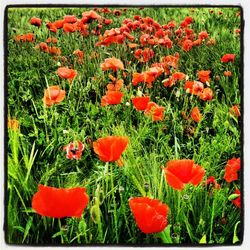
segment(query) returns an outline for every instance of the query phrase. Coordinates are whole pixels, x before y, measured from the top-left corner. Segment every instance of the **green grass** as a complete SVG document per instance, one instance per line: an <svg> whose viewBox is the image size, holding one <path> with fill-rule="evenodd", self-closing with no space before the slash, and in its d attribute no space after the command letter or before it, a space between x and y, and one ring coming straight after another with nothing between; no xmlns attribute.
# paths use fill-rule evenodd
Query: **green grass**
<svg viewBox="0 0 250 250"><path fill-rule="evenodd" d="M229 113L229 108L234 104L239 104L241 96L239 87L240 71L240 40L233 32L235 28L240 28L240 18L235 16L239 8L222 8L223 14L217 15L219 9L215 8L211 15L208 8L198 8L193 11L189 8L146 8L142 10L130 8L119 17L109 14L105 16L113 19L113 23L102 30L119 27L125 18L133 18L137 13L143 17L150 16L162 25L173 19L179 24L186 16L191 15L195 21L191 27L198 33L205 30L216 40L216 45L212 46L201 45L186 53L176 44L170 49L159 46L152 47L156 55L149 63L141 64L134 58L126 43L122 45L112 44L108 47L94 47L99 38L91 34L87 37L83 37L78 33L66 34L61 30L57 31L58 46L67 60L66 62L35 49L35 45L54 35L48 32L45 22L61 19L65 15L74 14L80 18L84 8L63 8L51 9L45 8L23 9L9 8L8 13L8 77L7 81L8 101L8 116L19 120L20 130L14 131L8 130L8 221L6 239L9 244L159 244L165 243L188 244L197 244L201 241L211 244L232 244L235 234L242 240L240 226L235 227L241 219L240 211L228 198L240 184L240 180L229 184L223 179L226 162L233 157L240 157L241 146L240 141L241 133L239 121ZM151 100L165 107L165 119L161 122L153 122L141 112L136 111L130 101L131 95L136 95L138 87L131 86L132 73L145 71L153 62L159 62L161 57L176 53L180 54L179 66L178 70L188 75L191 80L197 80L197 70L211 70L211 79L210 86L214 92L214 99L209 102L203 102L197 97L186 93L181 82L170 88L165 88L161 82L165 77L159 77L150 90L141 84L143 93L150 94ZM34 212L31 207L31 201L39 183L57 187L86 186L90 201L81 218L64 218L60 220L52 218L42 217ZM119 168L116 164L101 162L88 143L80 161L66 159L63 146L74 140L84 141L89 138L93 141L108 135L124 135L129 137L129 145L123 154L124 166ZM221 186L220 190L209 191L202 184L196 187L190 185L178 192L168 185L161 167L170 159L192 159L206 170L206 177L213 175ZM136 225L128 204L129 197L146 196L158 199L169 206L168 227L162 234L143 234ZM99 64L112 55L124 62L127 74L122 91L124 94L122 103L114 106L101 107L101 98L109 81L108 72L103 72ZM62 103L48 108L43 105L44 90L48 85L59 85L66 90L66 97ZM73 67L79 73L71 86L55 74L59 64ZM181 112L189 114L194 106L198 106L203 116L202 120L199 124L183 119ZM15 35L33 32L37 35L35 43L17 43L12 39ZM235 53L236 57L234 64L222 64L219 59L226 53ZM83 50L85 54L83 64L78 64L72 55L75 49ZM39 28L30 25L29 20L33 15L43 19L43 25ZM229 69L233 74L231 78L225 78L222 73ZM189 135L186 128L191 126L195 128L194 135ZM98 57L89 59L93 52L98 53ZM138 32L132 32L138 42ZM220 75L220 80L216 80L216 75ZM118 78L123 76L118 71Z"/></svg>

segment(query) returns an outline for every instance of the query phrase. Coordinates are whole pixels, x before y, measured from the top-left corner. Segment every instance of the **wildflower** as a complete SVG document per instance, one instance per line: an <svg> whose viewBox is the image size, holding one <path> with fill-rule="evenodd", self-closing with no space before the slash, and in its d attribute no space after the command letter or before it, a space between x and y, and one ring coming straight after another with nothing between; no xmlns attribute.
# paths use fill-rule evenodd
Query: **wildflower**
<svg viewBox="0 0 250 250"><path fill-rule="evenodd" d="M123 98L123 93L118 91L107 91L106 95L103 96L101 100L101 106L103 107L109 105L113 105L120 104L121 102L122 96Z"/></svg>
<svg viewBox="0 0 250 250"><path fill-rule="evenodd" d="M210 81L210 75L211 71L207 70L208 71L200 70L202 71L198 71L198 77L201 82L205 83Z"/></svg>
<svg viewBox="0 0 250 250"><path fill-rule="evenodd" d="M186 75L184 73L180 72L174 72L172 75L172 79L175 81L180 80L180 81L185 79Z"/></svg>
<svg viewBox="0 0 250 250"><path fill-rule="evenodd" d="M39 47L43 52L48 53L49 53L49 46L46 44L48 43L42 42L39 44Z"/></svg>
<svg viewBox="0 0 250 250"><path fill-rule="evenodd" d="M185 89L189 91L188 92L195 95L199 95L203 91L204 87L203 83L202 83L198 81L187 81L184 86Z"/></svg>
<svg viewBox="0 0 250 250"><path fill-rule="evenodd" d="M63 101L65 97L65 91L60 89L60 87L58 86L52 86L48 87L44 92L44 96L43 101L46 106L50 106L54 104L57 104Z"/></svg>
<svg viewBox="0 0 250 250"><path fill-rule="evenodd" d="M239 105L234 105L230 108L229 112L235 116L238 117L240 117L241 114L239 109Z"/></svg>
<svg viewBox="0 0 250 250"><path fill-rule="evenodd" d="M77 20L76 16L72 15L66 15L66 17L65 15L63 19L64 23L73 23L77 22Z"/></svg>
<svg viewBox="0 0 250 250"><path fill-rule="evenodd" d="M58 32L57 31L57 28L54 23L48 22L46 25L46 26L49 30L50 31L54 33Z"/></svg>
<svg viewBox="0 0 250 250"><path fill-rule="evenodd" d="M227 182L229 183L233 181L238 180L238 173L237 173L240 169L240 158L233 158L229 160L228 159L227 165L226 163L224 178L226 181Z"/></svg>
<svg viewBox="0 0 250 250"><path fill-rule="evenodd" d="M150 99L150 97L146 96L144 97L135 97L131 99L134 107L138 110L142 111L146 110L148 104Z"/></svg>
<svg viewBox="0 0 250 250"><path fill-rule="evenodd" d="M191 112L191 116L194 121L198 123L202 118L202 116L198 108L199 107L194 107Z"/></svg>
<svg viewBox="0 0 250 250"><path fill-rule="evenodd" d="M106 162L112 162L119 161L122 153L123 153L126 148L128 144L128 137L124 136L108 136L99 139L93 143L94 152L98 155L100 160Z"/></svg>
<svg viewBox="0 0 250 250"><path fill-rule="evenodd" d="M123 65L122 61L114 57L110 58L105 59L105 61L100 65L102 70L105 71L111 69L115 72L116 72L118 68L119 69L123 70L124 69L124 65Z"/></svg>
<svg viewBox="0 0 250 250"><path fill-rule="evenodd" d="M189 183L195 186L197 186L201 181L204 176L205 172L204 168L196 164L195 164L193 160L185 159L181 159L183 160L171 160L166 164L166 168L164 168L165 173L166 175L166 179L169 185L175 189L180 190L184 189L185 185Z"/></svg>
<svg viewBox="0 0 250 250"><path fill-rule="evenodd" d="M52 55L60 55L61 53L61 52L60 48L53 46L51 47L49 47L49 53Z"/></svg>
<svg viewBox="0 0 250 250"><path fill-rule="evenodd" d="M150 116L151 116L153 121L160 121L164 120L164 113L163 113L165 109L164 107L160 106L153 102L148 102L147 106L145 110L145 115Z"/></svg>
<svg viewBox="0 0 250 250"><path fill-rule="evenodd" d="M53 24L52 22L52 27L57 28L55 29L59 29L63 28L64 22L65 24L64 20L56 20L56 22L55 20Z"/></svg>
<svg viewBox="0 0 250 250"><path fill-rule="evenodd" d="M167 205L162 203L160 200L148 198L149 197L137 197L135 198L130 198L129 201L129 205L135 219L137 225L142 232L146 234L161 232L162 231L166 228L167 224L167 217L169 209Z"/></svg>
<svg viewBox="0 0 250 250"><path fill-rule="evenodd" d="M58 188L46 186L40 184L38 187L38 192L33 195L32 202L32 209L37 213L42 216L52 217L52 218L75 217L80 218L84 210L87 206L89 199L88 195L85 188L78 187L72 188Z"/></svg>
<svg viewBox="0 0 250 250"><path fill-rule="evenodd" d="M219 184L217 182L214 176L211 176L207 178L205 182L205 184L207 187L211 186L219 190L221 188Z"/></svg>
<svg viewBox="0 0 250 250"><path fill-rule="evenodd" d="M42 20L41 19L36 17L32 17L30 20L30 24L35 26L40 27L42 22Z"/></svg>
<svg viewBox="0 0 250 250"><path fill-rule="evenodd" d="M10 119L9 117L8 122L8 128L14 131L18 130L19 128L19 121L16 119Z"/></svg>
<svg viewBox="0 0 250 250"><path fill-rule="evenodd" d="M80 141L77 142L77 146L76 148L73 142L71 142L66 146L64 147L64 151L66 151L66 158L69 159L78 159L78 161L81 157L82 153L83 152L85 148L84 144Z"/></svg>
<svg viewBox="0 0 250 250"><path fill-rule="evenodd" d="M208 38L209 35L208 34L206 31L201 31L198 36L199 38L199 39L203 40L207 38Z"/></svg>
<svg viewBox="0 0 250 250"><path fill-rule="evenodd" d="M205 88L199 95L200 99L204 101L208 101L212 100L213 96L213 92L212 89L208 88Z"/></svg>
<svg viewBox="0 0 250 250"><path fill-rule="evenodd" d="M241 208L241 194L240 190L236 189L234 193L234 194L239 195L236 199L232 200L233 204L239 208Z"/></svg>
<svg viewBox="0 0 250 250"><path fill-rule="evenodd" d="M187 39L182 43L182 47L185 52L187 52L192 49L193 43L191 40Z"/></svg>
<svg viewBox="0 0 250 250"><path fill-rule="evenodd" d="M135 58L136 58L141 62L148 62L149 60L149 59L153 58L154 54L153 50L148 48L143 49L145 50L137 49L134 53Z"/></svg>
<svg viewBox="0 0 250 250"><path fill-rule="evenodd" d="M58 41L58 39L54 37L51 38L50 36L46 41L48 43L57 43Z"/></svg>
<svg viewBox="0 0 250 250"><path fill-rule="evenodd" d="M226 54L221 58L221 62L228 63L228 62L232 62L233 63L235 58L235 54Z"/></svg>
<svg viewBox="0 0 250 250"><path fill-rule="evenodd" d="M58 76L64 79L68 79L71 83L72 81L77 75L77 71L73 69L70 69L66 67L60 67L59 69L58 67L57 74Z"/></svg>
<svg viewBox="0 0 250 250"><path fill-rule="evenodd" d="M73 54L74 55L78 57L78 61L80 64L83 60L84 54L84 52L78 49L74 51Z"/></svg>
<svg viewBox="0 0 250 250"><path fill-rule="evenodd" d="M233 76L232 75L232 72L230 71L224 71L223 75L224 73L224 76L229 77Z"/></svg>

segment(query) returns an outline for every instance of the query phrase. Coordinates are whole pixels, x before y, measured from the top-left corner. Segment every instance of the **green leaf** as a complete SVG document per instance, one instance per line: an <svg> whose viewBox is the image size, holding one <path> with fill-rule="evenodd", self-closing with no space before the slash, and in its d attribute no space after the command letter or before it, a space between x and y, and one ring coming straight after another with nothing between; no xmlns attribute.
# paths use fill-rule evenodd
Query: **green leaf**
<svg viewBox="0 0 250 250"><path fill-rule="evenodd" d="M207 242L206 238L206 234L204 235L203 236L200 240L199 243L202 244L206 244Z"/></svg>
<svg viewBox="0 0 250 250"><path fill-rule="evenodd" d="M172 225L170 223L165 229L165 230L160 233L160 236L164 244L165 243L173 243L173 242L170 235L170 230Z"/></svg>
<svg viewBox="0 0 250 250"><path fill-rule="evenodd" d="M22 242L23 244L25 240L28 235L30 229L32 225L33 219L33 217L30 217L28 220L28 221L25 228L24 236Z"/></svg>

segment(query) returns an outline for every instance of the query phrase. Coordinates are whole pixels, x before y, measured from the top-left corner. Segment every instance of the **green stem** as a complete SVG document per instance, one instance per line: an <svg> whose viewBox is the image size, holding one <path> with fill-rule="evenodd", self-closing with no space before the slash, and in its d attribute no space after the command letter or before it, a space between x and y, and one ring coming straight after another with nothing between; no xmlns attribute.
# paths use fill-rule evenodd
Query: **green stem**
<svg viewBox="0 0 250 250"><path fill-rule="evenodd" d="M59 217L58 222L59 227L61 234L60 233L61 237L61 243L64 244L63 233L63 232L60 219Z"/></svg>
<svg viewBox="0 0 250 250"><path fill-rule="evenodd" d="M114 215L115 231L116 243L118 243L118 235L117 220L117 209L115 196L114 189L113 174L112 170L113 166L110 167L111 179L111 185L112 195L113 201L114 211Z"/></svg>

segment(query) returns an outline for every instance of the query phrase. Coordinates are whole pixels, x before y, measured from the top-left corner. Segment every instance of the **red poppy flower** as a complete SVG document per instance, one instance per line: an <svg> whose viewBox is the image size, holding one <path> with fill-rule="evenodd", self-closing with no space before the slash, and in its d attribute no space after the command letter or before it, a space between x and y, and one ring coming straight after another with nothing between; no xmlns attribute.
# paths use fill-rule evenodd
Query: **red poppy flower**
<svg viewBox="0 0 250 250"><path fill-rule="evenodd" d="M214 176L211 176L207 178L206 183L205 181L206 186L210 186L210 185L215 188L219 190L221 188L219 184L217 182Z"/></svg>
<svg viewBox="0 0 250 250"><path fill-rule="evenodd" d="M57 188L46 186L40 184L38 187L38 192L33 195L32 202L32 207L39 215L44 216L55 218L72 217L76 217L80 218L84 210L87 206L89 199L85 188L78 187L74 188Z"/></svg>
<svg viewBox="0 0 250 250"><path fill-rule="evenodd" d="M201 31L198 36L199 36L199 39L203 40L207 38L208 38L209 35L208 34L206 31Z"/></svg>
<svg viewBox="0 0 250 250"><path fill-rule="evenodd" d="M193 43L191 40L187 39L182 43L182 47L185 52L187 52L192 49Z"/></svg>
<svg viewBox="0 0 250 250"><path fill-rule="evenodd" d="M107 86L107 90L110 91L119 91L122 87L124 82L123 79L117 79L113 76L110 73L109 77L112 81L112 83L109 83Z"/></svg>
<svg viewBox="0 0 250 250"><path fill-rule="evenodd" d="M180 81L185 79L186 75L184 73L180 72L174 72L172 75L172 79L175 81L180 80Z"/></svg>
<svg viewBox="0 0 250 250"><path fill-rule="evenodd" d="M77 22L77 17L73 15L68 15L64 16L64 20L63 18L64 22L65 23L73 23Z"/></svg>
<svg viewBox="0 0 250 250"><path fill-rule="evenodd" d="M170 77L168 78L163 80L162 82L163 82L165 87L172 87L175 83L175 82L172 77Z"/></svg>
<svg viewBox="0 0 250 250"><path fill-rule="evenodd" d="M235 54L226 54L221 58L221 62L227 63L230 62L234 62L235 56Z"/></svg>
<svg viewBox="0 0 250 250"><path fill-rule="evenodd" d="M64 20L57 20L55 21L54 21L53 25L56 29L60 29L63 28L64 22L65 24Z"/></svg>
<svg viewBox="0 0 250 250"><path fill-rule="evenodd" d="M193 46L197 46L201 44L202 42L202 40L200 39L196 39L198 40L193 41Z"/></svg>
<svg viewBox="0 0 250 250"><path fill-rule="evenodd" d="M39 48L46 53L49 53L49 46L46 44L48 43L42 42L39 44Z"/></svg>
<svg viewBox="0 0 250 250"><path fill-rule="evenodd" d="M70 142L66 147L65 145L64 149L66 152L66 158L69 159L80 159L83 151L84 151L85 147L83 143L80 141L77 142L77 146L76 148L73 142Z"/></svg>
<svg viewBox="0 0 250 250"><path fill-rule="evenodd" d="M240 169L240 158L233 158L229 160L228 160L227 164L225 168L225 170L224 179L229 183L233 181L238 180L238 172Z"/></svg>
<svg viewBox="0 0 250 250"><path fill-rule="evenodd" d="M188 17L185 17L184 21L188 24L191 24L193 22L193 18L190 16L186 16Z"/></svg>
<svg viewBox="0 0 250 250"><path fill-rule="evenodd" d="M35 26L40 27L42 22L42 20L41 19L36 17L32 17L30 20L30 24Z"/></svg>
<svg viewBox="0 0 250 250"><path fill-rule="evenodd" d="M232 72L230 71L224 71L223 75L224 73L224 76L229 77L233 76L232 75Z"/></svg>
<svg viewBox="0 0 250 250"><path fill-rule="evenodd" d="M101 19L101 16L94 11L92 10L84 12L82 14L83 19L81 20L85 23L86 22L91 22L92 20Z"/></svg>
<svg viewBox="0 0 250 250"><path fill-rule="evenodd" d="M230 113L237 117L240 117L241 114L239 109L239 105L234 105L230 108L229 112L230 110Z"/></svg>
<svg viewBox="0 0 250 250"><path fill-rule="evenodd" d="M153 58L154 54L153 50L148 48L146 48L143 50L139 49L134 52L134 54L135 58L136 58L141 62L148 62L149 60L149 59Z"/></svg>
<svg viewBox="0 0 250 250"><path fill-rule="evenodd" d="M102 70L105 71L111 69L115 72L116 72L118 68L119 69L123 70L124 69L124 65L123 65L122 61L114 57L110 58L105 59L105 61L100 65Z"/></svg>
<svg viewBox="0 0 250 250"><path fill-rule="evenodd" d="M76 30L76 26L75 28L74 24L70 23L64 23L63 28L64 32L67 33L75 32Z"/></svg>
<svg viewBox="0 0 250 250"><path fill-rule="evenodd" d="M191 116L194 121L198 123L202 118L202 116L198 108L199 107L194 107L191 112Z"/></svg>
<svg viewBox="0 0 250 250"><path fill-rule="evenodd" d="M78 62L81 63L83 61L84 53L84 52L78 49L74 51L73 54L74 56L75 54L78 58Z"/></svg>
<svg viewBox="0 0 250 250"><path fill-rule="evenodd" d="M195 164L193 160L185 159L181 159L183 160L172 160L168 162L167 161L166 168L165 167L164 170L166 175L166 179L169 185L175 189L180 190L184 189L185 185L189 183L195 185L193 186L197 186L201 181L204 176L205 172L204 168L196 164Z"/></svg>
<svg viewBox="0 0 250 250"><path fill-rule="evenodd" d="M77 75L77 71L72 69L70 69L66 67L60 67L59 69L58 67L57 74L58 76L64 79L68 79L71 82Z"/></svg>
<svg viewBox="0 0 250 250"><path fill-rule="evenodd" d="M122 153L123 153L126 148L128 144L128 137L124 136L107 136L109 137L105 137L101 138L94 142L93 143L94 152L98 155L100 160L106 162L110 162L119 161Z"/></svg>
<svg viewBox="0 0 250 250"><path fill-rule="evenodd" d="M240 197L241 193L240 190L236 189L234 193L234 194L238 194L239 196L235 199L231 201L235 204L233 205L235 205L240 208L241 208L241 195Z"/></svg>
<svg viewBox="0 0 250 250"><path fill-rule="evenodd" d="M145 115L150 116L152 116L153 121L160 121L164 120L164 113L163 113L165 109L164 107L160 106L153 102L149 102L147 105L147 108L145 110Z"/></svg>
<svg viewBox="0 0 250 250"><path fill-rule="evenodd" d="M177 52L174 56L170 55L166 56L161 59L161 62L165 64L169 67L172 67L176 69L178 66L179 55Z"/></svg>
<svg viewBox="0 0 250 250"><path fill-rule="evenodd" d="M166 227L167 225L167 217L169 209L167 205L162 203L160 200L155 199L151 199L147 197L137 197L135 198L130 198L129 201L129 205L135 219L137 225L142 232L146 234L162 232Z"/></svg>
<svg viewBox="0 0 250 250"><path fill-rule="evenodd" d="M209 71L200 70L202 71L198 71L198 77L201 82L205 83L210 81L210 75L211 71L207 70Z"/></svg>
<svg viewBox="0 0 250 250"><path fill-rule="evenodd" d="M48 22L46 25L46 26L51 32L56 33L57 31L57 27L53 24L55 23Z"/></svg>
<svg viewBox="0 0 250 250"><path fill-rule="evenodd" d="M146 109L150 99L150 97L146 96L144 97L135 97L131 99L134 106L137 110L144 111Z"/></svg>
<svg viewBox="0 0 250 250"><path fill-rule="evenodd" d="M123 93L118 91L107 91L106 95L104 95L101 99L101 106L104 107L102 106L113 105L120 104L121 102L122 96L123 98Z"/></svg>
<svg viewBox="0 0 250 250"><path fill-rule="evenodd" d="M187 81L184 86L185 89L189 91L189 93L196 95L198 95L203 91L204 87L203 83L202 83L198 81Z"/></svg>
<svg viewBox="0 0 250 250"><path fill-rule="evenodd" d="M48 106L50 106L54 104L57 104L63 101L65 97L65 91L60 89L60 87L58 86L50 86L49 88L44 91L44 96L43 100L45 105Z"/></svg>
<svg viewBox="0 0 250 250"><path fill-rule="evenodd" d="M212 100L213 96L213 92L212 89L208 88L205 88L199 96L201 100L206 101Z"/></svg>
<svg viewBox="0 0 250 250"><path fill-rule="evenodd" d="M57 43L58 41L58 39L54 37L51 38L50 36L46 41L48 43Z"/></svg>
<svg viewBox="0 0 250 250"><path fill-rule="evenodd" d="M52 55L60 55L61 53L61 52L60 48L53 46L51 47L49 47L49 53Z"/></svg>

